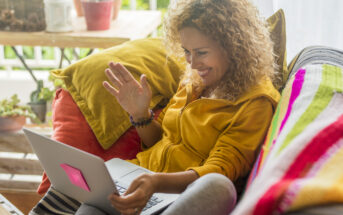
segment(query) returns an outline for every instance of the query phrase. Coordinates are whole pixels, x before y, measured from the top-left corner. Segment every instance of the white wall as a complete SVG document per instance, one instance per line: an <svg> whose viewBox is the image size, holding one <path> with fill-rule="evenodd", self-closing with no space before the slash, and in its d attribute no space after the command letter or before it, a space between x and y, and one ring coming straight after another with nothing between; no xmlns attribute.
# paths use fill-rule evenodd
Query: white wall
<svg viewBox="0 0 343 215"><path fill-rule="evenodd" d="M31 77L27 71L0 71L0 100L7 98L10 98L13 94L17 94L22 104L25 104L29 102L31 92L35 90L36 88L36 84ZM37 78L44 80L44 84L51 87L52 83L49 83L47 80L48 76L48 72L35 72Z"/></svg>
<svg viewBox="0 0 343 215"><path fill-rule="evenodd" d="M292 58L304 48L309 46L318 45L327 46L343 50L343 0L264 0L250 0L257 6L260 11L261 15L267 18L280 8L284 10L286 22L287 46L287 61L290 62Z"/></svg>
<svg viewBox="0 0 343 215"><path fill-rule="evenodd" d="M22 104L29 102L30 94L36 87L35 83L33 81L25 80L8 80L0 79L0 100L4 99L5 98L9 98L14 94L18 94L19 98L20 99Z"/></svg>

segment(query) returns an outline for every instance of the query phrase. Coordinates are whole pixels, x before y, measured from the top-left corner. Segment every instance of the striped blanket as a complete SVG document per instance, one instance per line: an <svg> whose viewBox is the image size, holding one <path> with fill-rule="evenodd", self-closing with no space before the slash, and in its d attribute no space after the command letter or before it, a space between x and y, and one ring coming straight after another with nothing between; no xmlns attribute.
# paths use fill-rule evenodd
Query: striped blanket
<svg viewBox="0 0 343 215"><path fill-rule="evenodd" d="M63 194L56 190L52 187L50 187L46 194L44 196L39 202L29 213L29 215L74 215L77 210L80 207L81 203Z"/></svg>
<svg viewBox="0 0 343 215"><path fill-rule="evenodd" d="M304 208L332 203L343 203L343 92L343 74L342 67L325 64L309 64L293 73L283 91L282 96L261 151L249 178L246 192L234 211L232 215L247 215L251 214L258 215L279 214Z"/></svg>

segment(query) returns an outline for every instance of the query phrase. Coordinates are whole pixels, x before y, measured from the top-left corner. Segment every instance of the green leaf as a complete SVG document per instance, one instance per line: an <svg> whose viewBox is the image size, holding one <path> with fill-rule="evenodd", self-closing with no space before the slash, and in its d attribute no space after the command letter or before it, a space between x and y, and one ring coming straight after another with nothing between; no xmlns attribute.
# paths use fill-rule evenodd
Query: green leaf
<svg viewBox="0 0 343 215"><path fill-rule="evenodd" d="M54 94L54 90L50 90L49 88L45 87L44 88L43 87L39 93L39 99L41 100L48 101L52 100Z"/></svg>
<svg viewBox="0 0 343 215"><path fill-rule="evenodd" d="M23 55L25 59L34 59L35 55L34 57L34 49L33 47L23 46Z"/></svg>
<svg viewBox="0 0 343 215"><path fill-rule="evenodd" d="M43 59L52 60L55 58L54 48L52 47L42 47L42 57Z"/></svg>
<svg viewBox="0 0 343 215"><path fill-rule="evenodd" d="M35 103L40 103L44 102L39 96L40 93L42 88L43 88L43 80L38 80L37 85L37 86L36 90L31 93L30 98L30 102Z"/></svg>
<svg viewBox="0 0 343 215"><path fill-rule="evenodd" d="M15 59L16 57L15 53L11 47L10 46L6 46L4 47L5 51L4 49L5 57L6 58L11 59Z"/></svg>

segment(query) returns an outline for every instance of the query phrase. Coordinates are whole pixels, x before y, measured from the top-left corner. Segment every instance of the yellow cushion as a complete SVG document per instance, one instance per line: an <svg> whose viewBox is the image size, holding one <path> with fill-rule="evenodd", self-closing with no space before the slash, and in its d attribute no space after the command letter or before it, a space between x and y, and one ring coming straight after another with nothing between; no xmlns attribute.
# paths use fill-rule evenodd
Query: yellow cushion
<svg viewBox="0 0 343 215"><path fill-rule="evenodd" d="M104 72L110 61L119 62L123 64L133 75L138 81L141 74L146 74L152 91L152 97L151 108L171 97L176 92L181 74L184 69L181 64L171 57L166 58L166 53L162 41L155 38L149 38L127 42L123 44L100 52L87 57L65 68L52 71L53 75L64 80L67 89L82 112L100 144L104 149L108 149L131 125L127 114L116 101L115 97L108 93L102 85L102 82L107 79Z"/></svg>
<svg viewBox="0 0 343 215"><path fill-rule="evenodd" d="M286 51L286 35L285 18L284 13L282 9L280 9L267 19L267 21L269 25L269 29L272 41L274 42L274 48L275 60L278 67L277 75L277 79L274 83L275 87L278 89L282 88L285 84L288 78L287 60Z"/></svg>

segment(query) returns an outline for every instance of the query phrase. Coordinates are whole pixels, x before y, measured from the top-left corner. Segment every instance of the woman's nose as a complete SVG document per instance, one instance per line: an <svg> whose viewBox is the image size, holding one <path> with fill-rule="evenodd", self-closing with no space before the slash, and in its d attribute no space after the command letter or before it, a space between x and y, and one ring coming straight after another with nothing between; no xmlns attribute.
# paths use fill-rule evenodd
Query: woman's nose
<svg viewBox="0 0 343 215"><path fill-rule="evenodd" d="M191 60L190 64L192 69L196 69L199 63L198 59L196 57L192 57L190 58Z"/></svg>

